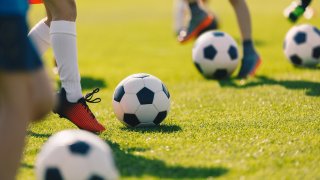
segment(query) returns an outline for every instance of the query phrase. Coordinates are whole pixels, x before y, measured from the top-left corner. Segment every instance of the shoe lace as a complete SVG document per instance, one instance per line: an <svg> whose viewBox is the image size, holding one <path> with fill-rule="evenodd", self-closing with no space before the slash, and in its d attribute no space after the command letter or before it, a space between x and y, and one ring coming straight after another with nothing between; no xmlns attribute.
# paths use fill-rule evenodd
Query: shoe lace
<svg viewBox="0 0 320 180"><path fill-rule="evenodd" d="M99 88L94 89L92 92L86 94L84 97L85 102L93 103L97 103L101 102L101 98L96 98L92 99L94 94L99 92ZM86 103L83 103L84 106L87 111L91 116L93 118L95 118L94 114L91 111Z"/></svg>
<svg viewBox="0 0 320 180"><path fill-rule="evenodd" d="M99 88L94 89L91 93L87 93L84 98L86 102L93 103L97 103L101 102L101 98L98 98L92 99L94 94L99 92Z"/></svg>

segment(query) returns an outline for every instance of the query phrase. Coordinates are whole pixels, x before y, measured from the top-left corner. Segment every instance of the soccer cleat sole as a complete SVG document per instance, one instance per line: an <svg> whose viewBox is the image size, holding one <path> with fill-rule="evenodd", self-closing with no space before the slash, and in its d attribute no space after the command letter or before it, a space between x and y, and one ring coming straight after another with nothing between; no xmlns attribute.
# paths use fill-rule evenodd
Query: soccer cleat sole
<svg viewBox="0 0 320 180"><path fill-rule="evenodd" d="M202 30L206 28L213 22L214 18L213 16L208 16L193 30L195 31L193 31L188 35L184 37L180 37L179 35L178 40L178 41L183 44L184 43L198 36L198 35Z"/></svg>

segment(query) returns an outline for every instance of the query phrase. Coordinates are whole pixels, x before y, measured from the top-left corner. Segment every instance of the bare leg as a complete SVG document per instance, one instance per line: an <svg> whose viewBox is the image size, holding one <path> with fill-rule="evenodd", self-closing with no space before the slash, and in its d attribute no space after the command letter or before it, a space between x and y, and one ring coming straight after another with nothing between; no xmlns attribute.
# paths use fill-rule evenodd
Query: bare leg
<svg viewBox="0 0 320 180"><path fill-rule="evenodd" d="M252 39L251 28L252 30L251 23L251 18L249 10L245 1L246 0L230 0L230 2L235 11L238 23L242 37L242 39L243 41Z"/></svg>
<svg viewBox="0 0 320 180"><path fill-rule="evenodd" d="M247 4L245 0L229 0L236 14L241 35L243 43L243 56L242 63L238 77L242 78L246 78L249 76L254 76L257 68L258 68L261 62L261 60L258 54L255 49L254 44L252 40L252 33L251 18L249 10Z"/></svg>
<svg viewBox="0 0 320 180"><path fill-rule="evenodd" d="M29 102L28 91L27 83L28 79L23 73L18 75L11 75L9 76L1 75L0 79L0 83L4 85L0 88L2 97L1 95L2 106L1 108L3 113L0 120L0 142L1 146L0 151L0 179L5 180L13 180L15 176L17 168L19 167L19 163L21 155L24 145L24 140L27 126L30 119L31 113L31 109L29 105L28 107Z"/></svg>
<svg viewBox="0 0 320 180"><path fill-rule="evenodd" d="M1 83L0 92L0 142L1 146L0 151L0 162L6 162L4 163L0 163L0 180L13 180L15 177L16 171L18 167L23 149L27 126L32 118L41 118L51 110L54 102L52 94L52 90L46 78L47 77L43 69L30 73L22 73L0 74L0 85Z"/></svg>

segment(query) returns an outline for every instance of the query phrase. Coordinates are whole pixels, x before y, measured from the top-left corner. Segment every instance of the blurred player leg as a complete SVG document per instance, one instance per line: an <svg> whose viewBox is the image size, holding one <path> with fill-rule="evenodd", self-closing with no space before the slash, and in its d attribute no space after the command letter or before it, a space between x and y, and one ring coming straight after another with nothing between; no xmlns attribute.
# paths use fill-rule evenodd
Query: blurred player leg
<svg viewBox="0 0 320 180"><path fill-rule="evenodd" d="M260 64L261 60L258 54L255 49L252 38L251 16L245 0L229 0L232 5L236 14L238 23L241 33L243 44L243 57L241 66L240 71L238 75L238 77L242 78L246 78L246 77L255 75L256 70Z"/></svg>
<svg viewBox="0 0 320 180"><path fill-rule="evenodd" d="M209 27L214 23L215 19L213 15L207 12L206 11L202 0L187 0L185 1L189 3L188 4L191 14L191 18L188 25L187 29L180 32L178 36L178 41L182 43L186 42L189 40L193 39L198 36L198 35ZM215 27L211 29L215 29L218 27Z"/></svg>
<svg viewBox="0 0 320 180"><path fill-rule="evenodd" d="M30 121L34 118L41 118L52 109L53 101L52 90L46 79L46 75L41 62L30 42L27 37L27 28L24 15L20 14L18 15L0 15L0 113L0 142L1 146L0 151L0 173L0 179L9 180L14 179L16 171L19 166L19 162L22 152L24 144L24 140L26 133L26 129Z"/></svg>
<svg viewBox="0 0 320 180"><path fill-rule="evenodd" d="M185 28L185 24L186 20L190 18L189 16L189 12L188 5L185 0L174 0L174 10L173 8L174 14L174 30L176 34L177 34Z"/></svg>
<svg viewBox="0 0 320 180"><path fill-rule="evenodd" d="M295 23L300 17L304 14L308 7L310 5L312 0L300 0L300 2L299 4L294 1L285 11L285 14L291 22Z"/></svg>

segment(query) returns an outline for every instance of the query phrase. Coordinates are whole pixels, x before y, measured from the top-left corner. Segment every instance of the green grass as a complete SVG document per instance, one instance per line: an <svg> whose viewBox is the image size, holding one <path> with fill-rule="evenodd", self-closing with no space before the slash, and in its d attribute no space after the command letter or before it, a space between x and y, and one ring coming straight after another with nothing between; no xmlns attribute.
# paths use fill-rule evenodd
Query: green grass
<svg viewBox="0 0 320 180"><path fill-rule="evenodd" d="M256 77L245 81L231 80L217 81L204 79L196 70L191 59L192 43L181 47L176 41L172 29L172 1L112 1L94 0L88 1L78 0L78 40L80 69L83 81L83 88L86 93L96 86L102 87L99 96L104 100L99 104L91 105L98 119L106 126L107 130L99 136L108 142L113 151L122 179L204 179L208 178L237 179L320 179L320 109L320 69L299 69L292 67L285 58L282 51L282 41L287 31L291 26L283 16L281 11L291 2L287 0L281 1L276 0L262 1L248 0L252 13L254 35L258 50L263 59L263 63ZM117 83L127 76L139 72L145 72L155 75L164 81L172 94L172 107L169 116L160 127L148 129L128 129L116 120L111 104L112 94ZM34 179L34 161L42 145L52 134L62 130L76 127L66 121L51 113L43 122L31 125L18 179ZM240 37L234 14L228 1L213 1L211 5L222 20L222 30L231 34L239 41ZM45 13L40 5L30 11L30 21L33 25ZM49 70L52 65L52 51L44 56ZM301 20L320 27L319 16L310 21ZM316 0L313 5L319 13L320 3Z"/></svg>

